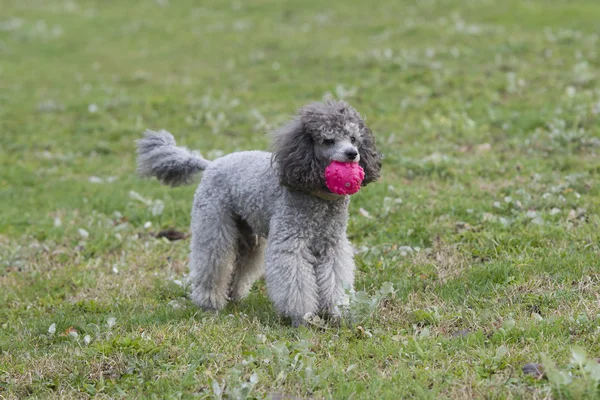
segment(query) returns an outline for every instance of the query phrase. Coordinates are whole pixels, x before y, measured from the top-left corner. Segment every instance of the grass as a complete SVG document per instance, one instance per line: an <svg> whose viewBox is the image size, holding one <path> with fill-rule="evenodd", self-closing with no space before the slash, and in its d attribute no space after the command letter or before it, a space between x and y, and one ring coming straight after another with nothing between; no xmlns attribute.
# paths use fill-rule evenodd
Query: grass
<svg viewBox="0 0 600 400"><path fill-rule="evenodd" d="M594 0L466 0L358 2L195 1L2 0L0 20L0 398L282 398L598 398L598 378L593 359L600 355L599 247L600 173L599 3ZM161 229L187 230L194 187L170 189L136 177L134 142L146 128L171 130L181 144L198 149L210 159L235 150L267 148L266 132L287 120L298 107L329 94L350 101L367 119L386 157L381 181L353 196L348 234L358 250L357 288L365 292L356 300L366 313L358 325L338 328L295 330L277 317L259 281L248 298L216 315L198 310L186 299L185 281L188 239L172 242L153 237ZM521 368L528 363L544 363L549 380L527 376Z"/></svg>

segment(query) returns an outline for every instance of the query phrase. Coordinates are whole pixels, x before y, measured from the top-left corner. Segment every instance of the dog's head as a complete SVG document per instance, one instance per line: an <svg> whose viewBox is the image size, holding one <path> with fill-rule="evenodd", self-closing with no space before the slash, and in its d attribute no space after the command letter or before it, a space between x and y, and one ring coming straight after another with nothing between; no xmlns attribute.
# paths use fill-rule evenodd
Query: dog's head
<svg viewBox="0 0 600 400"><path fill-rule="evenodd" d="M358 161L365 173L365 177L362 186L379 179L381 164L381 156L375 146L375 138L356 110L345 102L328 101L324 103L313 103L306 106L299 111L298 117L280 129L274 132L273 149L273 161L282 184L292 188L303 190L311 190L325 188L324 171L331 161L352 162Z"/></svg>

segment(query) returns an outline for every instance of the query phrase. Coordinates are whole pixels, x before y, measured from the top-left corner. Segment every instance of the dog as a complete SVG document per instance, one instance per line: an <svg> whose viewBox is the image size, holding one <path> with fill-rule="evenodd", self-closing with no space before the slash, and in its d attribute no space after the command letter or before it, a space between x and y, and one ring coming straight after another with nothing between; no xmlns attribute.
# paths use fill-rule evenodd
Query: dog
<svg viewBox="0 0 600 400"><path fill-rule="evenodd" d="M352 248L346 236L349 196L337 195L327 190L323 171L332 161L358 162L365 172L363 187L379 179L382 157L375 146L375 137L355 109L345 102L329 100L310 104L300 109L297 116L283 127L272 133L272 152L256 151L235 152L210 161L183 147L177 147L173 136L167 131L146 131L138 143L138 173L146 177L155 177L163 184L177 186L191 183L196 174L203 171L201 182L196 190L191 215L191 238L190 271L191 298L196 305L206 310L220 310L230 301L236 301L247 295L256 279L264 275L269 296L279 313L290 318L294 327L306 324L307 319L316 315L326 318L340 318L341 304L348 304L348 290L353 290L355 267Z"/></svg>

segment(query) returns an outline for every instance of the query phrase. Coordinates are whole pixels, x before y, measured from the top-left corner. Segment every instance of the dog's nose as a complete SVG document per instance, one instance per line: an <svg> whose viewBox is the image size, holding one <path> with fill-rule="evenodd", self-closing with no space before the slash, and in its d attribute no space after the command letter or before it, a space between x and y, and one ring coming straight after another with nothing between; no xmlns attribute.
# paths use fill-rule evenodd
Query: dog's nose
<svg viewBox="0 0 600 400"><path fill-rule="evenodd" d="M354 160L357 157L358 153L356 150L347 150L345 153L346 157L350 160Z"/></svg>

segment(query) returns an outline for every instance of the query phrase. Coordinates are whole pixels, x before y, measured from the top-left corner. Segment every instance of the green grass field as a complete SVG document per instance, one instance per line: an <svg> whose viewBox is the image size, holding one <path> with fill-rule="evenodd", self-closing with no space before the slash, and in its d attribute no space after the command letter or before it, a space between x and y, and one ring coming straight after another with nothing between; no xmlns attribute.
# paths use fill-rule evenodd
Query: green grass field
<svg viewBox="0 0 600 400"><path fill-rule="evenodd" d="M430 399L600 398L600 294L600 75L600 3L596 0L488 0L318 1L66 0L0 0L0 398L241 398ZM348 234L357 250L357 324L297 330L278 317L268 299L263 281L256 284L249 297L216 315L198 310L185 296L189 239L170 242L154 235L168 227L187 233L194 186L170 189L135 175L135 141L144 129L169 129L182 145L201 150L209 160L236 150L267 149L267 132L290 118L298 107L329 95L346 100L364 114L385 156L382 179L353 197ZM522 372L526 363L544 364L544 377Z"/></svg>

